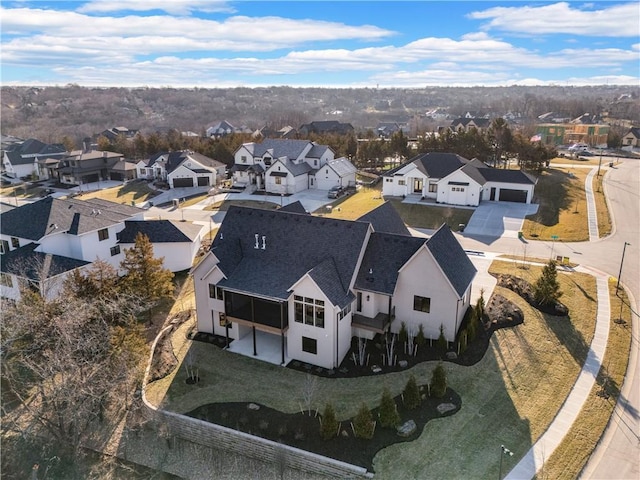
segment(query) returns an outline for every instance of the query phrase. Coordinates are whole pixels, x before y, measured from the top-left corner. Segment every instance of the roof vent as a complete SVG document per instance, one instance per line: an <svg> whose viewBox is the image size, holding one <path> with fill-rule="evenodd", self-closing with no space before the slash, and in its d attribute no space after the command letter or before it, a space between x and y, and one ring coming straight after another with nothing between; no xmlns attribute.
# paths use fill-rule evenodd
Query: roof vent
<svg viewBox="0 0 640 480"><path fill-rule="evenodd" d="M373 271L371 267L369 270L369 275L372 275L373 273Z"/></svg>
<svg viewBox="0 0 640 480"><path fill-rule="evenodd" d="M100 215L101 213L102 212L98 209L97 211L97 215Z"/></svg>
<svg viewBox="0 0 640 480"><path fill-rule="evenodd" d="M221 231L219 238L221 240L223 240L224 239L223 234Z"/></svg>
<svg viewBox="0 0 640 480"><path fill-rule="evenodd" d="M266 236L263 235L262 238L262 250L265 250L266 248Z"/></svg>
<svg viewBox="0 0 640 480"><path fill-rule="evenodd" d="M254 248L257 249L259 249L259 235L257 232L255 235L255 244Z"/></svg>

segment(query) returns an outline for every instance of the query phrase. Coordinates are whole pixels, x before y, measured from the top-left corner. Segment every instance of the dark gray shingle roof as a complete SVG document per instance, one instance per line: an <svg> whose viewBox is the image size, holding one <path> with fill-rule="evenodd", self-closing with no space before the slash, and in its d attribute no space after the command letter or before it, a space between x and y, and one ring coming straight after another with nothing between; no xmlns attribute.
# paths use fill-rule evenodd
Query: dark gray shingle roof
<svg viewBox="0 0 640 480"><path fill-rule="evenodd" d="M399 270L415 253L421 247L425 244L426 240L422 238L374 232L370 237L354 287L361 290L382 293L388 295L393 295L397 281Z"/></svg>
<svg viewBox="0 0 640 480"><path fill-rule="evenodd" d="M308 213L300 201L297 201L287 204L278 210L281 211L292 213L308 214Z"/></svg>
<svg viewBox="0 0 640 480"><path fill-rule="evenodd" d="M173 243L186 242L191 243L197 236L202 228L191 224L180 224L167 220L141 220L139 221L125 221L125 227L122 231L118 233L118 243L124 243L133 244L138 233L142 233L148 237L151 243Z"/></svg>
<svg viewBox="0 0 640 480"><path fill-rule="evenodd" d="M98 199L83 200L69 199L56 199L52 197L47 197L36 202L24 205L3 213L0 218L0 232L5 235L38 241L47 234L67 232L77 235L104 228L114 225L141 213L141 209Z"/></svg>
<svg viewBox="0 0 640 480"><path fill-rule="evenodd" d="M85 261L63 256L34 251L39 245L35 243L31 243L24 246L6 253L0 256L0 270L4 273L14 274L20 277L35 281L39 281L45 278L49 278L86 265L90 263Z"/></svg>
<svg viewBox="0 0 640 480"><path fill-rule="evenodd" d="M536 181L520 170L513 170L503 169L488 168L484 169L478 169L479 174L487 181L510 183L534 185Z"/></svg>
<svg viewBox="0 0 640 480"><path fill-rule="evenodd" d="M221 286L236 291L284 300L289 297L289 288L307 273L315 269L312 278L328 278L331 274L327 265L319 266L329 259L333 260L340 289L347 288L354 274L358 258L370 227L368 223L325 218L279 211L270 211L232 206L228 211L212 245L212 251L220 261L219 266L227 278L220 282ZM346 290L337 292L335 285L327 294L332 303L343 306L350 293ZM258 234L258 248L255 248L256 236ZM265 249L261 248L265 236Z"/></svg>
<svg viewBox="0 0 640 480"><path fill-rule="evenodd" d="M358 219L360 221L371 223L374 229L374 231L401 235L410 235L410 233L399 214L390 202L385 202L373 210L372 210Z"/></svg>
<svg viewBox="0 0 640 480"><path fill-rule="evenodd" d="M444 224L429 239L426 245L450 282L458 295L462 297L475 276L477 271L448 226Z"/></svg>

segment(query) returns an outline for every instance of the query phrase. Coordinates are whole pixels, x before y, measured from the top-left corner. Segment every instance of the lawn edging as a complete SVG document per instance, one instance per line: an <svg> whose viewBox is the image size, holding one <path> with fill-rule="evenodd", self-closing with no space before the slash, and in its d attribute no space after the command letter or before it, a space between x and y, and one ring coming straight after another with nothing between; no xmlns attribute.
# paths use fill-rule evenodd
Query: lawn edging
<svg viewBox="0 0 640 480"><path fill-rule="evenodd" d="M174 326L169 326L162 330L155 339L152 346L149 360L145 369L142 391L142 401L152 425L165 425L169 435L178 437L193 443L214 448L221 448L228 451L271 463L282 463L289 468L341 478L373 478L373 474L364 468L256 436L229 428L162 409L152 404L146 399L146 388L157 343L167 330Z"/></svg>

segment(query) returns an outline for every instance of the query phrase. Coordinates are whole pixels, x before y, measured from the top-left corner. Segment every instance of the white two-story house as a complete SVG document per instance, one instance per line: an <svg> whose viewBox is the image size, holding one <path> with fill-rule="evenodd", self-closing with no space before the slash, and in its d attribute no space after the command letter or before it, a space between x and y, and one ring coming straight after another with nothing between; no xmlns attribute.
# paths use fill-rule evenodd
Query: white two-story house
<svg viewBox="0 0 640 480"><path fill-rule="evenodd" d="M148 236L152 242L155 256L168 257L165 267L175 271L187 269L191 266L200 243L200 227L187 223L156 220L144 220L144 210L99 199L84 200L47 198L3 212L0 217L0 269L3 274L1 297L18 298L21 279L36 283L36 276L56 277L56 288L47 288L48 292L56 293L65 274L76 268L81 268L100 258L118 269L123 258L125 249L133 246L135 235L140 232Z"/></svg>
<svg viewBox="0 0 640 480"><path fill-rule="evenodd" d="M293 359L327 368L338 368L349 350L353 336L372 338L376 333L398 332L402 321L412 330L422 326L427 337L438 338L441 326L448 341L454 340L470 302L472 281L477 272L448 227L443 226L429 239L411 237L392 205L387 203L357 221L338 220L282 210L272 211L235 207L229 209L208 253L192 271L195 288L198 331L225 337L231 351L234 343L249 340L257 357L275 343L279 346L280 354L274 363L286 364Z"/></svg>
<svg viewBox="0 0 640 480"><path fill-rule="evenodd" d="M234 165L232 169L234 185L245 186L255 185L256 189L276 194L291 194L310 189L329 189L334 186L355 186L356 169L347 158L335 158L335 154L330 147L305 140L273 139L266 139L259 143L245 143L234 154Z"/></svg>
<svg viewBox="0 0 640 480"><path fill-rule="evenodd" d="M432 199L439 203L454 205L478 206L481 201L503 201L531 203L533 196L536 180L522 171L491 168L477 159L469 160L456 154L435 152L418 155L400 166L383 174L383 196L408 196L413 195L423 198Z"/></svg>

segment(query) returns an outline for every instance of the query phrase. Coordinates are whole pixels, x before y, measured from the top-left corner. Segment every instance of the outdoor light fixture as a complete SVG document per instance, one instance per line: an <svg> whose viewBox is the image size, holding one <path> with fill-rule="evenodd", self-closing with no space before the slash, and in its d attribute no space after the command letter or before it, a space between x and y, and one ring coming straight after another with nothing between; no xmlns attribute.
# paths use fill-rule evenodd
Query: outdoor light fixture
<svg viewBox="0 0 640 480"><path fill-rule="evenodd" d="M500 455L499 474L498 479L501 480L502 476L502 468L503 456L507 455L509 456L513 456L513 452L507 448L503 445L500 446L501 450Z"/></svg>

